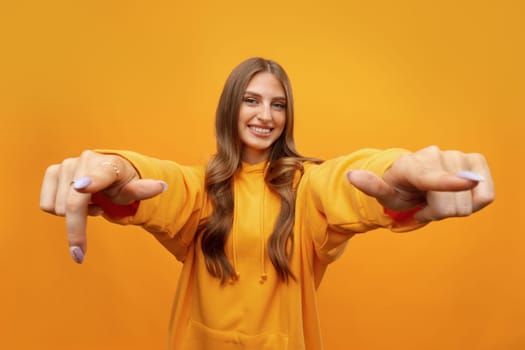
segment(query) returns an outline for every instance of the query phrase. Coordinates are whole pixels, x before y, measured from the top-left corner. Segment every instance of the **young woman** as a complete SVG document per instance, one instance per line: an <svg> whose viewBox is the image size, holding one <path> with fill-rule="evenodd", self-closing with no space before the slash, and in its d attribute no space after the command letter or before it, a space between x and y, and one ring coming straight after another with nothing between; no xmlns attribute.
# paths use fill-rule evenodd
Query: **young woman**
<svg viewBox="0 0 525 350"><path fill-rule="evenodd" d="M233 70L227 80L219 102L216 118L217 153L205 167L190 167L151 158L129 151L86 151L80 156L49 167L44 178L41 197L41 209L65 217L72 258L81 264L86 250L86 219L88 215L102 214L116 223L141 225L155 236L183 265L170 326L170 349L322 349L315 293L327 266L342 253L349 237L382 226L398 231L414 229L432 221L454 216L467 216L493 201L493 185L488 167L482 155L440 150L434 146L412 153L400 149L380 150L366 149L325 162L301 156L296 150L293 137L294 112L292 91L287 75L276 62L253 57L243 62Z"/></svg>

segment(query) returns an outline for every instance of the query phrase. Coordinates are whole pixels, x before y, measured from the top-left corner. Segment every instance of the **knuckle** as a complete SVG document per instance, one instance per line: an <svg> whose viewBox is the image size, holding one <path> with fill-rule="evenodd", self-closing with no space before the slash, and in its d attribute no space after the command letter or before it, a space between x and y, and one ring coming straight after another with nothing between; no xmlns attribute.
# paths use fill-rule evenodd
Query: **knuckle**
<svg viewBox="0 0 525 350"><path fill-rule="evenodd" d="M445 219L445 218L458 216L458 212L456 207L452 205L446 205L439 209L435 214L435 216L439 219Z"/></svg>
<svg viewBox="0 0 525 350"><path fill-rule="evenodd" d="M477 207L480 209L490 204L495 200L495 196L493 192L489 193L483 194L481 194L477 196L476 201Z"/></svg>
<svg viewBox="0 0 525 350"><path fill-rule="evenodd" d="M414 153L410 153L408 154L404 154L400 156L396 159L392 165L391 169L403 169L410 165L413 161L414 157Z"/></svg>
<svg viewBox="0 0 525 350"><path fill-rule="evenodd" d="M84 210L83 206L82 208L82 203L80 203L76 200L71 198L66 201L64 211L65 209L65 213L75 213Z"/></svg>
<svg viewBox="0 0 525 350"><path fill-rule="evenodd" d="M96 153L91 150L83 150L80 155L80 159L81 158L83 159L88 158L94 155Z"/></svg>
<svg viewBox="0 0 525 350"><path fill-rule="evenodd" d="M40 209L45 212L48 213L52 214L56 214L54 205L51 203L41 202L40 205Z"/></svg>
<svg viewBox="0 0 525 350"><path fill-rule="evenodd" d="M433 145L425 148L415 153L414 152L414 156L419 162L424 163L428 163L429 161L434 164L439 161L439 160L441 156L441 151L438 146Z"/></svg>
<svg viewBox="0 0 525 350"><path fill-rule="evenodd" d="M64 159L61 165L61 168L66 169L72 169L76 166L78 159L79 158L67 158L65 159Z"/></svg>
<svg viewBox="0 0 525 350"><path fill-rule="evenodd" d="M411 161L413 156L413 154L411 153L409 154L404 154L399 157L396 162L397 163L406 163Z"/></svg>
<svg viewBox="0 0 525 350"><path fill-rule="evenodd" d="M472 159L478 161L486 162L486 159L484 155L480 153L471 153L467 155Z"/></svg>
<svg viewBox="0 0 525 350"><path fill-rule="evenodd" d="M63 206L59 205L59 203L55 203L54 201L50 200L42 200L40 203L40 209L44 212L54 215L59 216L64 216L65 214L65 210L64 212Z"/></svg>
<svg viewBox="0 0 525 350"><path fill-rule="evenodd" d="M473 211L471 206L463 205L462 206L458 206L456 209L456 215L454 216L461 217L465 217L471 215Z"/></svg>
<svg viewBox="0 0 525 350"><path fill-rule="evenodd" d="M74 232L68 232L68 236L67 239L69 246L78 246L80 247L85 244L85 237L82 233L75 230Z"/></svg>
<svg viewBox="0 0 525 350"><path fill-rule="evenodd" d="M58 201L60 202L55 203L53 210L54 210L55 215L60 216L65 216L66 214L66 208L64 204L65 203Z"/></svg>
<svg viewBox="0 0 525 350"><path fill-rule="evenodd" d="M461 159L464 155L463 153L457 150L446 150L448 151L443 151L444 156L448 157L452 159Z"/></svg>
<svg viewBox="0 0 525 350"><path fill-rule="evenodd" d="M54 176L58 173L60 169L60 165L56 164L54 164L49 166L48 166L45 171L45 175L43 176L47 177Z"/></svg>
<svg viewBox="0 0 525 350"><path fill-rule="evenodd" d="M63 216L61 217L65 216L66 212L64 208L63 207L59 207L57 206L54 211L53 213L58 216Z"/></svg>
<svg viewBox="0 0 525 350"><path fill-rule="evenodd" d="M437 154L442 151L440 149L437 145L431 145L427 147L422 150L432 154Z"/></svg>

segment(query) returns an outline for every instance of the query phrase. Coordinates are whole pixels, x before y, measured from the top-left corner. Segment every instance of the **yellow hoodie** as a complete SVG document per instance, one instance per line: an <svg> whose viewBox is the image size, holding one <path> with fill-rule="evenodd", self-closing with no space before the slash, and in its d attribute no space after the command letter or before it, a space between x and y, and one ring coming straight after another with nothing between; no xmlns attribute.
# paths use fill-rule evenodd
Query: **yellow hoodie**
<svg viewBox="0 0 525 350"><path fill-rule="evenodd" d="M108 151L124 157L135 166L142 178L162 179L168 183L168 191L154 198L142 201L135 216L118 220L119 223L141 225L155 236L176 258L184 263L175 299L170 325L169 349L193 350L276 349L322 349L316 293L327 265L339 257L348 241L354 234L384 226L398 232L416 228L414 224L399 227L383 210L376 200L365 195L349 184L345 173L350 169L367 169L381 176L395 159L407 151L396 149L383 151L364 149L346 156L326 161L319 165L307 164L297 190L294 236L294 249L290 264L295 279L286 284L279 280L266 251L266 243L272 231L280 206L280 199L264 184L265 163L252 165L244 164L234 179L234 223L226 245L226 254L239 275L239 279L223 285L207 271L202 251L194 235L200 219L210 215L210 207L204 187L204 168L183 166L170 161L159 160L127 151Z"/></svg>

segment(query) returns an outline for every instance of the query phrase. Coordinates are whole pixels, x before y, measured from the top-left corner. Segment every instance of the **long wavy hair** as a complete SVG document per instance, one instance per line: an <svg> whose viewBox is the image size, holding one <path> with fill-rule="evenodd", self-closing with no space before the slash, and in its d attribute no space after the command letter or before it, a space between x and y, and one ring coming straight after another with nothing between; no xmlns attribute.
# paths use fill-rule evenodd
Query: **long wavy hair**
<svg viewBox="0 0 525 350"><path fill-rule="evenodd" d="M260 72L268 72L274 75L281 83L285 92L286 102L286 119L283 132L271 147L265 178L266 185L280 197L281 207L268 243L268 255L280 279L286 282L294 278L289 263L293 249L293 230L295 216L296 174L303 175L303 161L319 162L318 160L302 157L296 150L293 134L294 122L294 107L291 85L287 74L279 64L271 60L255 57L247 60L238 65L227 78L217 107L215 128L216 132L217 152L207 165L205 176L205 186L213 209L211 215L201 221L197 231L201 237L201 248L204 254L206 266L209 272L223 283L237 278L235 270L225 254L225 245L233 224L234 197L233 190L233 176L241 168L243 147L238 130L238 120L240 108L246 88L253 77Z"/></svg>

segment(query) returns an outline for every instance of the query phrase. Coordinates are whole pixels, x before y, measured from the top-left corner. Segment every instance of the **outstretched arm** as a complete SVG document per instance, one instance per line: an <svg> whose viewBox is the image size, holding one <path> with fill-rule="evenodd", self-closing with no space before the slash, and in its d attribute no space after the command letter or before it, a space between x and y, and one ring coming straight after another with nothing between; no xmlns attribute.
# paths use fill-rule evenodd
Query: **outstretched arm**
<svg viewBox="0 0 525 350"><path fill-rule="evenodd" d="M394 162L391 168L387 170L382 178L371 172L364 170L352 170L347 173L347 177L350 183L366 194L376 198L383 207L396 211L404 211L418 207L422 208L413 216L417 222L424 223L445 218L467 216L481 209L491 203L494 199L494 187L489 168L485 159L481 154L467 154L457 151L443 151L434 145L416 152L402 156Z"/></svg>
<svg viewBox="0 0 525 350"><path fill-rule="evenodd" d="M107 155L85 150L78 158L68 158L61 163L52 165L46 170L41 189L40 206L42 210L52 214L65 217L68 242L72 257L77 263L81 263L87 248L86 228L87 216L101 214L101 209L92 200L92 194L103 193L107 199L113 203L127 205L134 202L153 197L165 191L167 185L164 181L140 179L138 172L126 159L115 155Z"/></svg>

